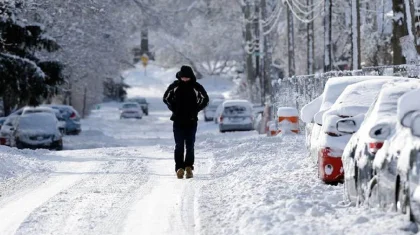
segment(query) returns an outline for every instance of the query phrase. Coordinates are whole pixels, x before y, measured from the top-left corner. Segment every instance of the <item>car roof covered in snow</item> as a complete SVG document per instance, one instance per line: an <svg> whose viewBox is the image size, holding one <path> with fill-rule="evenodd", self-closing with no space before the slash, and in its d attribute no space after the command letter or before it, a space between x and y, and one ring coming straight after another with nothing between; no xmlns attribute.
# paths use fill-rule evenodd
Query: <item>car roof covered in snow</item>
<svg viewBox="0 0 420 235"><path fill-rule="evenodd" d="M310 123L313 121L314 117L314 116L320 109L323 97L324 96L320 95L309 103L304 106L301 110L300 115L301 120L306 123Z"/></svg>
<svg viewBox="0 0 420 235"><path fill-rule="evenodd" d="M406 114L411 111L414 111L419 110L420 89L417 89L410 91L405 94L399 98L398 102L397 115L397 120L401 120L404 116Z"/></svg>
<svg viewBox="0 0 420 235"><path fill-rule="evenodd" d="M323 98L321 104L320 111L326 110L330 108L335 102L347 86L363 81L369 80L380 79L388 79L399 78L401 77L387 76L345 76L343 77L333 77L328 80L325 86L323 94Z"/></svg>
<svg viewBox="0 0 420 235"><path fill-rule="evenodd" d="M408 92L416 89L420 88L420 80L415 79L411 79L403 82L393 82L384 84L378 96L378 98L369 118L369 122L373 122L372 125L380 123L389 122L396 122L398 102L398 99Z"/></svg>
<svg viewBox="0 0 420 235"><path fill-rule="evenodd" d="M347 86L343 92L339 97L331 108L332 112L334 112L340 116L355 116L361 113L366 113L381 90L383 85L389 82L394 82L401 81L401 79L392 79L386 78L384 79L379 79L364 81Z"/></svg>
<svg viewBox="0 0 420 235"><path fill-rule="evenodd" d="M252 103L246 100L227 100L223 102L223 106L225 107L230 106L250 106L248 107L252 108Z"/></svg>

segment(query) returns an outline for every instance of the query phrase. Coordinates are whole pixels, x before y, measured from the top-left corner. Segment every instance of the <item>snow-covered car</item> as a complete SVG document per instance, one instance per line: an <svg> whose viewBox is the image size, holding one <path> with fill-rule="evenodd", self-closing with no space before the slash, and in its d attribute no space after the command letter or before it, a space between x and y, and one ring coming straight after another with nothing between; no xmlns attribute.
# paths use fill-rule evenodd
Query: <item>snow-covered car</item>
<svg viewBox="0 0 420 235"><path fill-rule="evenodd" d="M51 109L53 108L45 106L42 106L38 107L27 107L23 108L22 115L33 113L50 113L55 115L58 121L58 127L62 134L63 133L65 132L66 124L64 119L62 115L59 110Z"/></svg>
<svg viewBox="0 0 420 235"><path fill-rule="evenodd" d="M351 122L350 123L354 124L354 129L357 130L363 120L364 116L380 91L383 84L387 83L390 79L377 79L373 80L360 82L347 86L343 92L329 110L323 114L323 117L321 133L319 134L317 150L318 156L318 174L320 179L326 183L336 183L344 181L344 171L341 159L343 151L351 137L353 133L345 131L341 126L337 126L337 122L340 120L338 124Z"/></svg>
<svg viewBox="0 0 420 235"><path fill-rule="evenodd" d="M311 146L311 141L312 131L319 133L320 129L320 125L314 123L314 118L315 114L319 111L321 105L322 99L322 95L316 98L302 108L300 112L300 118L305 124L306 122L305 128L306 146L309 150ZM315 133L314 136L315 138Z"/></svg>
<svg viewBox="0 0 420 235"><path fill-rule="evenodd" d="M147 116L149 115L149 104L146 99L147 98L141 97L134 97L129 99L126 101L131 103L134 102L138 103L141 107L144 114Z"/></svg>
<svg viewBox="0 0 420 235"><path fill-rule="evenodd" d="M214 120L216 111L219 105L223 103L225 101L222 99L212 99L207 107L203 110L204 116L205 121L212 121Z"/></svg>
<svg viewBox="0 0 420 235"><path fill-rule="evenodd" d="M313 105L315 109L319 105L319 111L313 116L314 124L311 131L311 135L309 143L310 147L309 148L310 155L314 162L317 162L318 158L318 141L321 130L321 126L323 125L323 114L330 109L347 86L363 81L375 79L393 78L395 77L377 76L353 76L349 77L332 77L326 82L325 87L320 99L321 99L320 104ZM310 115L308 115L310 120L311 120Z"/></svg>
<svg viewBox="0 0 420 235"><path fill-rule="evenodd" d="M19 117L19 115L18 115L12 114L14 115L9 115L6 120L2 126L0 130L0 141L1 145L11 146L10 138L13 132L13 129L15 129L16 121Z"/></svg>
<svg viewBox="0 0 420 235"><path fill-rule="evenodd" d="M419 156L420 146L420 107L418 103L420 96L420 88L406 93L398 100L397 117L397 122L394 133L385 141L383 146L377 153L373 162L373 169L376 174L372 180L370 190L368 192L379 206L389 208L389 207L408 215L412 221L420 222L420 207L419 192L420 188L418 188L420 171L420 160Z"/></svg>
<svg viewBox="0 0 420 235"><path fill-rule="evenodd" d="M20 149L27 148L33 149L42 148L62 150L63 148L62 134L58 128L58 121L55 115L51 113L40 112L38 113L32 113L22 114L16 121L16 127L11 129L13 132L11 138L11 146L16 147Z"/></svg>
<svg viewBox="0 0 420 235"><path fill-rule="evenodd" d="M80 118L81 118L79 114L72 106L66 105L52 104L48 104L50 105L43 105L43 106L51 108L54 110L58 110L60 112L61 116L62 117L57 117L60 121L64 121L65 123L65 134L73 135L77 135L82 131L81 126Z"/></svg>
<svg viewBox="0 0 420 235"><path fill-rule="evenodd" d="M128 103L123 103L120 109L121 111L120 115L120 119L131 118L141 119L143 116L143 112L141 107L138 103L132 102Z"/></svg>
<svg viewBox="0 0 420 235"><path fill-rule="evenodd" d="M373 176L372 164L377 152L383 145L384 141L390 137L391 133L395 131L397 120L397 103L399 98L406 93L420 86L419 80L409 79L403 79L405 80L389 82L383 86L377 98L365 115L365 119L361 125L359 130L353 135L343 152L342 160L345 174L345 196L353 203L364 203L366 190ZM348 119L336 125L342 125L341 128L346 129L345 131L352 133L356 131L357 120Z"/></svg>
<svg viewBox="0 0 420 235"><path fill-rule="evenodd" d="M219 118L219 128L220 132L233 131L248 131L253 130L253 118L252 105L249 101L245 100L230 100L222 103L222 113Z"/></svg>

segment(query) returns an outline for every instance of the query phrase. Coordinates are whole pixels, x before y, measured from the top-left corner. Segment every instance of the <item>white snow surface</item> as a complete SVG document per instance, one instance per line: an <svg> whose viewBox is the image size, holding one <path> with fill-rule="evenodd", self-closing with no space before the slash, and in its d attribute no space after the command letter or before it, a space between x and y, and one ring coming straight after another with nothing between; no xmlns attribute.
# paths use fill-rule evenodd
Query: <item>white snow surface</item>
<svg viewBox="0 0 420 235"><path fill-rule="evenodd" d="M351 207L343 203L343 186L325 185L318 180L316 170L304 146L305 137L301 135L282 135L274 137L261 136L254 132L239 132L220 134L216 124L200 121L197 136L195 174L193 179L176 180L174 169L173 154L174 144L170 114L160 100L177 69L166 70L152 64L145 75L141 67L128 73L127 82L133 87L128 94L146 97L151 104L150 115L140 120L119 120L118 103L101 104L86 120L82 120L83 130L82 135L66 137L64 143L67 150L58 152L43 150L17 150L0 146L0 234L219 234L410 234L409 225L401 214L372 209ZM228 81L224 81L219 89L208 80L199 81L212 92L229 94Z"/></svg>
<svg viewBox="0 0 420 235"><path fill-rule="evenodd" d="M280 116L287 117L297 117L299 116L298 111L296 108L292 107L279 107L277 111L277 114L280 118Z"/></svg>

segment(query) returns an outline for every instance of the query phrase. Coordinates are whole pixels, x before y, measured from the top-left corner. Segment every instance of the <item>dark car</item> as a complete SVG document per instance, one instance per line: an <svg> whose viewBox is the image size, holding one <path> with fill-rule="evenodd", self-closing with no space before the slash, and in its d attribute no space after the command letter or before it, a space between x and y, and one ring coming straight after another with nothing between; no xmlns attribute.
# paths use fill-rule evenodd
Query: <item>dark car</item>
<svg viewBox="0 0 420 235"><path fill-rule="evenodd" d="M65 123L65 134L72 135L76 135L80 134L81 130L81 126L80 117L79 113L71 106L67 105L60 105L53 104L49 105L43 105L50 108L51 108L55 110L59 110L61 115L59 118L59 121L64 121Z"/></svg>

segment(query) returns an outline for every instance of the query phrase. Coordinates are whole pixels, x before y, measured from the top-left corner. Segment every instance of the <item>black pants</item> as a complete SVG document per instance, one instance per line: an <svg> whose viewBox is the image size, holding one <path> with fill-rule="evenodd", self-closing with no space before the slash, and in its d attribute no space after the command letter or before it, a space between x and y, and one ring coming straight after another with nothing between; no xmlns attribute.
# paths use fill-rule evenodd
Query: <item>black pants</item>
<svg viewBox="0 0 420 235"><path fill-rule="evenodd" d="M195 122L187 125L174 122L173 128L175 143L174 160L175 158L175 171L181 168L185 170L185 167L190 167L194 170L194 149L195 139L197 128L197 123ZM186 148L185 161L184 158L184 149Z"/></svg>

